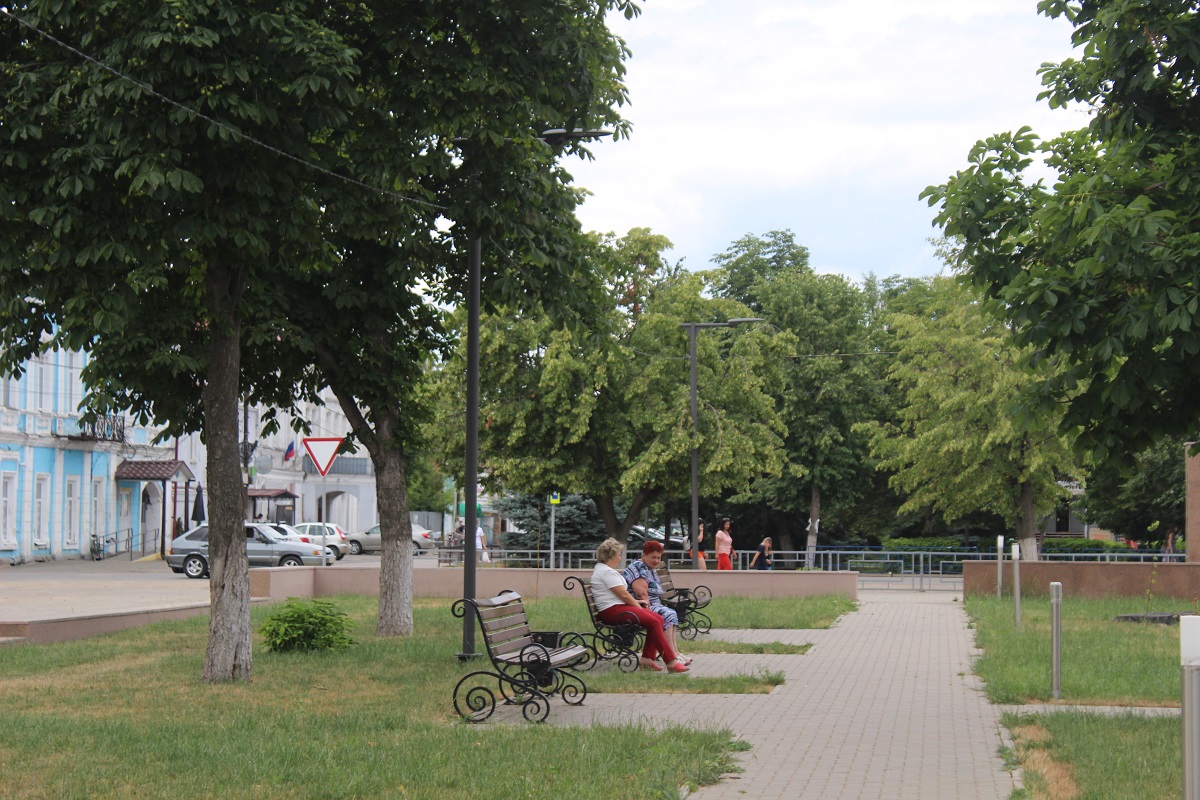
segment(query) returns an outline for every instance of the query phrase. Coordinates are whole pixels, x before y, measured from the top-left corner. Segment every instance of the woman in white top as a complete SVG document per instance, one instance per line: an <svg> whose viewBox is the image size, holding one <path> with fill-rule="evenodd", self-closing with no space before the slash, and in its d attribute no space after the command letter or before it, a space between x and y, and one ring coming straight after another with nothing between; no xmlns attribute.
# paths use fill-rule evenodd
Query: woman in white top
<svg viewBox="0 0 1200 800"><path fill-rule="evenodd" d="M624 545L609 537L596 550L597 563L590 579L590 585L596 605L598 618L609 624L620 624L625 616L633 615L646 631L646 639L640 663L643 669L662 671L656 660L661 653L668 672L682 673L690 670L680 661L664 634L662 617L648 608L648 601L639 601L629 593L624 576L616 569L623 555Z"/></svg>

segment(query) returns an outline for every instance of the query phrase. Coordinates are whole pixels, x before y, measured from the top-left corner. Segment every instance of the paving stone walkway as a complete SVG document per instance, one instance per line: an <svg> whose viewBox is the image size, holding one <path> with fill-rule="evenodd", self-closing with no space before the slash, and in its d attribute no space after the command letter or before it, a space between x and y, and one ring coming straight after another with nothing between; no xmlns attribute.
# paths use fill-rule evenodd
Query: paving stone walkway
<svg viewBox="0 0 1200 800"><path fill-rule="evenodd" d="M1000 722L1000 709L989 704L969 666L976 653L959 593L870 591L860 593L860 611L845 616L830 630L713 631L713 638L814 644L806 655L698 655L692 669L698 677L759 669L784 671L787 682L767 695L591 695L582 709L554 703L549 721L560 725L634 721L728 727L753 747L739 758L744 771L693 793L694 800L743 800L747 798L893 799L1006 800L1019 784L1019 773L1006 770L998 751L1009 740Z"/></svg>

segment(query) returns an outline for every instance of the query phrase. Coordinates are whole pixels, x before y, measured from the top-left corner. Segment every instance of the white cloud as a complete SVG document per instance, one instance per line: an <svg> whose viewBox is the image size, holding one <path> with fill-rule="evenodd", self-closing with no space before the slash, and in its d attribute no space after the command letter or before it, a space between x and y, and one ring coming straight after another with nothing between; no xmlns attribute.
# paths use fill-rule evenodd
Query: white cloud
<svg viewBox="0 0 1200 800"><path fill-rule="evenodd" d="M1086 118L1037 105L1038 65L1070 55L1069 25L1039 17L1031 0L866 0L853 4L815 0L744 0L736 5L706 0L655 0L645 3L640 19L613 22L634 51L628 74L634 130L631 140L596 144L594 163L569 165L578 182L594 193L579 213L586 228L621 231L646 225L671 239L693 269L743 234L790 226L813 251L813 261L844 272L936 271L924 239L934 233L916 195L964 165L968 149L980 137L1028 124L1047 135L1086 123ZM800 232L812 229L814 238L807 242ZM878 240L865 249L864 236Z"/></svg>

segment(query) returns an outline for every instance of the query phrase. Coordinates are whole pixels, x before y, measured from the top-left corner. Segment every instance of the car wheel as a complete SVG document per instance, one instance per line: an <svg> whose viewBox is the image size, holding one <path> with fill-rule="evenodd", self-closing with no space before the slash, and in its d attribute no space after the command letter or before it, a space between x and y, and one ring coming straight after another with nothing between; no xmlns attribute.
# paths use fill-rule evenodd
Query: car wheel
<svg viewBox="0 0 1200 800"><path fill-rule="evenodd" d="M331 547L332 552L335 554L336 560L341 560L345 557L346 553L342 549L334 547Z"/></svg>
<svg viewBox="0 0 1200 800"><path fill-rule="evenodd" d="M208 568L204 559L197 555L188 555L183 562L183 571L189 578L196 579L202 578L207 574Z"/></svg>
<svg viewBox="0 0 1200 800"><path fill-rule="evenodd" d="M361 555L363 552L362 544L357 541L351 541L349 545L350 553L356 555Z"/></svg>
<svg viewBox="0 0 1200 800"><path fill-rule="evenodd" d="M287 567L302 566L303 563L301 558L295 555L285 555L280 560L280 566Z"/></svg>

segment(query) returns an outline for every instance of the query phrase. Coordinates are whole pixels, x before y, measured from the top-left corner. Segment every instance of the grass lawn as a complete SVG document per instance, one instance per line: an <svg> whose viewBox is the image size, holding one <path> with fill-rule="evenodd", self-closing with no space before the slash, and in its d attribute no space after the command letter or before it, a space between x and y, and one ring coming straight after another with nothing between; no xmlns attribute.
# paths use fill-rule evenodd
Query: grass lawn
<svg viewBox="0 0 1200 800"><path fill-rule="evenodd" d="M1192 610L1188 604L1171 599L1121 598L1093 599L1065 598L1062 607L1062 691L1064 704L1178 706L1180 701L1179 626L1113 621L1117 614ZM1049 599L1023 598L1023 623L1020 632L1014 628L1012 598L968 597L965 607L975 627L977 644L984 652L975 665L975 671L983 678L990 701L1001 704L1019 704L1051 701L1051 640Z"/></svg>
<svg viewBox="0 0 1200 800"><path fill-rule="evenodd" d="M1016 759L1026 770L1026 797L1089 800L1151 800L1182 795L1181 751L1182 727L1179 718L1148 718L1129 715L1110 716L1067 711L1005 717L1004 723L1013 732ZM1063 602L1062 703L1085 705L1178 706L1180 702L1179 629L1175 626L1114 621L1116 614L1195 610L1181 601L1148 597L1095 599L1067 598ZM976 630L976 641L984 652L974 665L992 702L1003 704L1051 703L1050 600L1024 598L1022 631L1015 631L1012 598L968 597L965 606Z"/></svg>
<svg viewBox="0 0 1200 800"><path fill-rule="evenodd" d="M250 683L212 686L199 680L208 631L206 617L160 624L72 643L0 647L0 770L3 798L346 798L359 797L620 799L677 797L678 787L708 784L732 768L732 752L745 748L726 731L679 728L659 732L637 727L558 728L552 725L470 726L457 721L450 696L457 679L477 665L460 665L452 656L461 649L461 621L450 615L447 601L418 601L414 610L416 635L379 640L374 636L375 598L339 597L333 601L356 622L354 648L339 654L270 654L255 635L254 678ZM703 679L692 676L586 675L589 691L766 691L781 678L765 674ZM714 622L727 627L742 618L774 621L769 627L790 627L789 622L832 619L826 603L812 616L790 601L760 600L730 605ZM553 630L584 629L583 603L549 600L527 604L535 628ZM252 625L257 632L273 608L255 607ZM554 698L550 718L562 702Z"/></svg>

